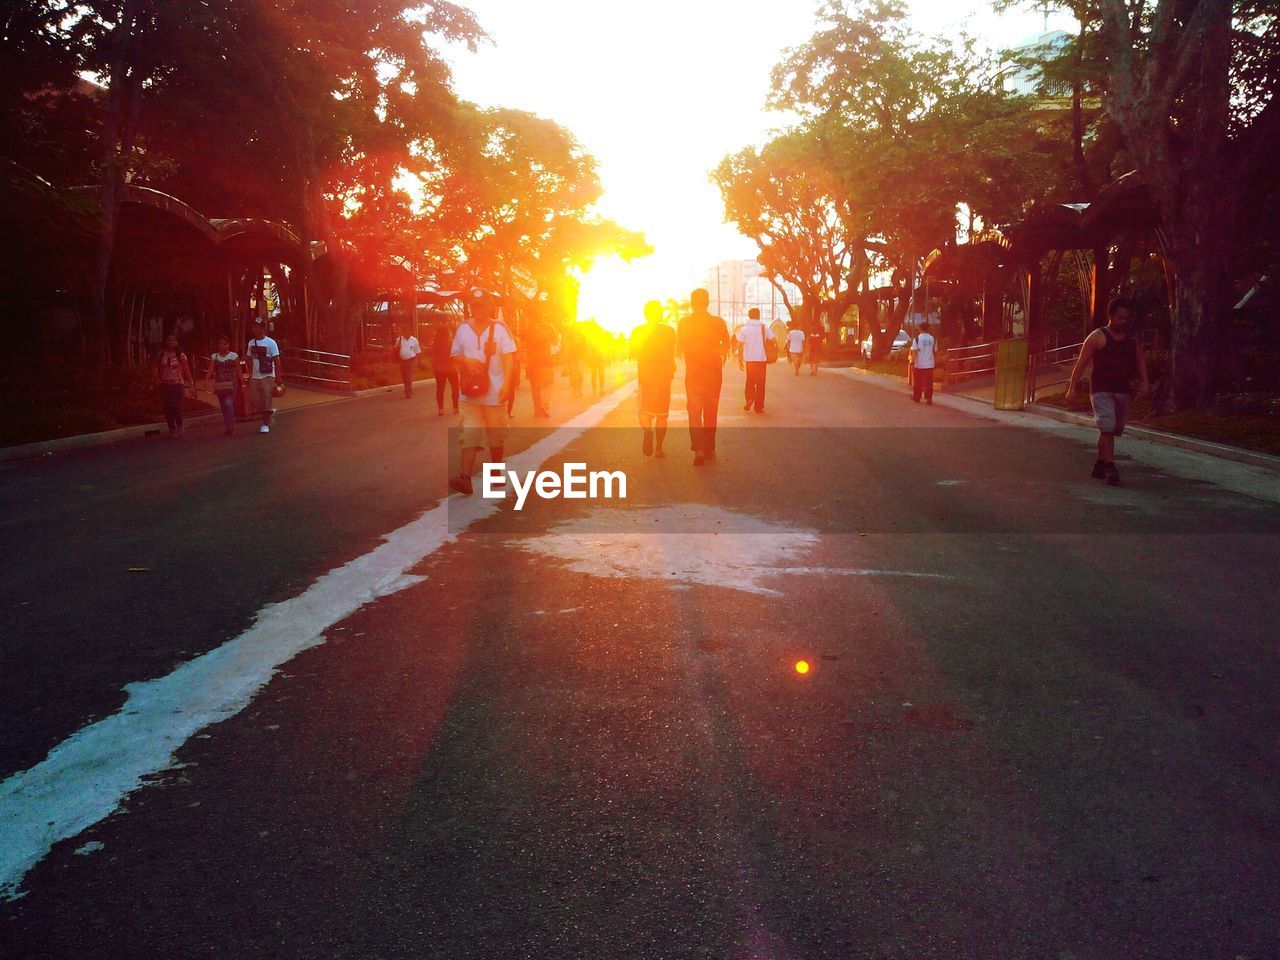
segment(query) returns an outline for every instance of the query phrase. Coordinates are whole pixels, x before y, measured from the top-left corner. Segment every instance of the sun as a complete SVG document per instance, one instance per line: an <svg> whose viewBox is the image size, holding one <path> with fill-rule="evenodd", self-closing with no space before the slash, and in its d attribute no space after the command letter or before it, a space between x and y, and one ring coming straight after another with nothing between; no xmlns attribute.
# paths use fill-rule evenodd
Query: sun
<svg viewBox="0 0 1280 960"><path fill-rule="evenodd" d="M643 309L647 301L687 298L689 281L671 280L670 271L645 258L628 263L612 260L599 262L581 276L578 307L578 319L585 320L593 318L605 329L613 333L628 335L644 322Z"/></svg>

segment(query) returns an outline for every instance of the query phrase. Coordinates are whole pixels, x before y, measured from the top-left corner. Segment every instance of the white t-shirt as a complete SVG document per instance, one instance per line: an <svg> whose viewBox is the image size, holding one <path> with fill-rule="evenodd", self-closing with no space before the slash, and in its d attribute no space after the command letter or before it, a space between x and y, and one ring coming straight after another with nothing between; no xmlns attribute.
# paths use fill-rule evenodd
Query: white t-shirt
<svg viewBox="0 0 1280 960"><path fill-rule="evenodd" d="M767 362L767 356L765 350L765 338L769 336L762 322L758 321L749 321L737 329L736 336L738 341L743 344L743 361L748 362Z"/></svg>
<svg viewBox="0 0 1280 960"><path fill-rule="evenodd" d="M416 336L398 337L399 351L399 358L403 361L414 359L421 353L420 344Z"/></svg>
<svg viewBox="0 0 1280 960"><path fill-rule="evenodd" d="M916 353L914 364L916 369L932 369L935 365L935 351L936 341L932 335L924 332L918 334L914 342Z"/></svg>
<svg viewBox="0 0 1280 960"><path fill-rule="evenodd" d="M280 350L275 340L269 337L264 337L259 339L249 340L247 354L251 359L251 375L253 379L262 379L276 376L276 366L272 359L280 357ZM260 364L263 359L268 359L267 370Z"/></svg>
<svg viewBox="0 0 1280 960"><path fill-rule="evenodd" d="M802 330L794 329L788 333L788 353L802 353L805 338L805 334Z"/></svg>
<svg viewBox="0 0 1280 960"><path fill-rule="evenodd" d="M492 325L494 350L489 362L490 391L479 397L462 397L463 402L485 405L498 405L500 393L504 383L501 356L516 352L516 345L505 325L495 321ZM488 325L478 334L469 321L459 327L453 339L450 355L454 357L465 357L484 362L486 348L490 335L490 329Z"/></svg>

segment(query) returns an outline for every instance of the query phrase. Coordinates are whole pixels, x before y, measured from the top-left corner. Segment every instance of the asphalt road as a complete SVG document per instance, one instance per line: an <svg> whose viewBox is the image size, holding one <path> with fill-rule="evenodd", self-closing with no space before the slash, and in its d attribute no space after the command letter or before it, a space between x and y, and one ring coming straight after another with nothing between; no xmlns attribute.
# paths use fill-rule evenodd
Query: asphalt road
<svg viewBox="0 0 1280 960"><path fill-rule="evenodd" d="M551 427L532 420L524 393L512 464L579 462L628 474L626 500L533 501L521 512L444 500L451 423L425 394L346 401L281 416L272 435L146 440L1 469L0 819L11 839L47 812L51 824L102 774L140 753L160 714L131 683L167 682L163 711L200 715L231 676L263 675L246 702L173 742L174 759L100 821L53 844L0 903L0 957L611 958L1195 958L1280 957L1280 708L1276 693L1280 511L1271 503L1122 460L1123 488L1092 481L1086 445L973 417L835 374L796 377L776 366L765 416L740 410L741 374L728 371L717 461L695 470L677 412L664 460L643 458L621 369L619 406L584 433L559 427L595 402L559 394ZM49 781L47 796L21 784L51 756L79 757L92 723L137 714L141 728ZM191 675L246 636L245 646L297 642L274 674L246 653L235 670Z"/></svg>

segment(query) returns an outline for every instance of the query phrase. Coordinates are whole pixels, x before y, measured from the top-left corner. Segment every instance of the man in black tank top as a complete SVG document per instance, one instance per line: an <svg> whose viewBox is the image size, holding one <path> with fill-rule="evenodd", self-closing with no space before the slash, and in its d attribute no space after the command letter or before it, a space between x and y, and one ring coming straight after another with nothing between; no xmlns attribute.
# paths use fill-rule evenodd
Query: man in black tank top
<svg viewBox="0 0 1280 960"><path fill-rule="evenodd" d="M1136 339L1129 331L1135 308L1132 302L1123 298L1115 298L1107 306L1108 324L1095 330L1085 339L1078 359L1072 372L1066 396L1068 403L1076 396L1080 379L1087 366L1092 363L1090 382L1090 397L1099 434L1097 446L1098 454L1091 476L1113 485L1121 483L1114 462L1114 438L1122 435L1130 406L1132 381L1140 379L1140 397L1149 390L1149 381L1144 355Z"/></svg>

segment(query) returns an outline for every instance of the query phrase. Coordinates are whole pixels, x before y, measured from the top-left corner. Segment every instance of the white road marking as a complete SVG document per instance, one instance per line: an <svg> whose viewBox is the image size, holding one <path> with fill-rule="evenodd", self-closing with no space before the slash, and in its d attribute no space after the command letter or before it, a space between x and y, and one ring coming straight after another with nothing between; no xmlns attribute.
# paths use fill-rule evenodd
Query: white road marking
<svg viewBox="0 0 1280 960"><path fill-rule="evenodd" d="M776 571L777 574L870 576L919 578L951 580L956 579L953 575L926 572L899 570L889 570L874 568L807 567L791 567Z"/></svg>
<svg viewBox="0 0 1280 960"><path fill-rule="evenodd" d="M447 500L385 537L385 544L320 577L298 597L262 609L253 626L236 638L154 680L126 685L128 699L118 713L84 727L54 748L42 762L0 783L0 817L5 841L0 846L0 899L14 899L24 875L60 841L71 838L111 814L147 777L172 766L175 752L199 730L240 713L270 680L278 668L303 651L326 642L322 632L368 603L424 581L406 573L473 523L498 511L500 504L477 497ZM508 461L515 470L535 469L601 420L637 388L632 380Z"/></svg>
<svg viewBox="0 0 1280 960"><path fill-rule="evenodd" d="M593 509L583 516L554 527L546 534L518 541L519 548L563 562L573 571L601 577L667 580L674 588L698 584L722 587L769 596L781 596L781 592L766 585L766 579L788 574L950 578L943 574L863 568L834 568L805 566L800 563L821 541L816 531L785 526L716 507L688 504L641 510ZM680 527L692 525L702 530L719 523L719 532L681 532Z"/></svg>
<svg viewBox="0 0 1280 960"><path fill-rule="evenodd" d="M766 595L778 595L761 583L763 578L812 550L818 544L818 534L766 522L754 517L717 508L690 504L642 510L591 509L583 516L554 527L547 534L518 541L519 548L565 562L571 570L602 577L663 579L725 587ZM695 512L700 526L719 521L726 531L721 533L682 533L677 530ZM673 532L655 532L654 525Z"/></svg>

